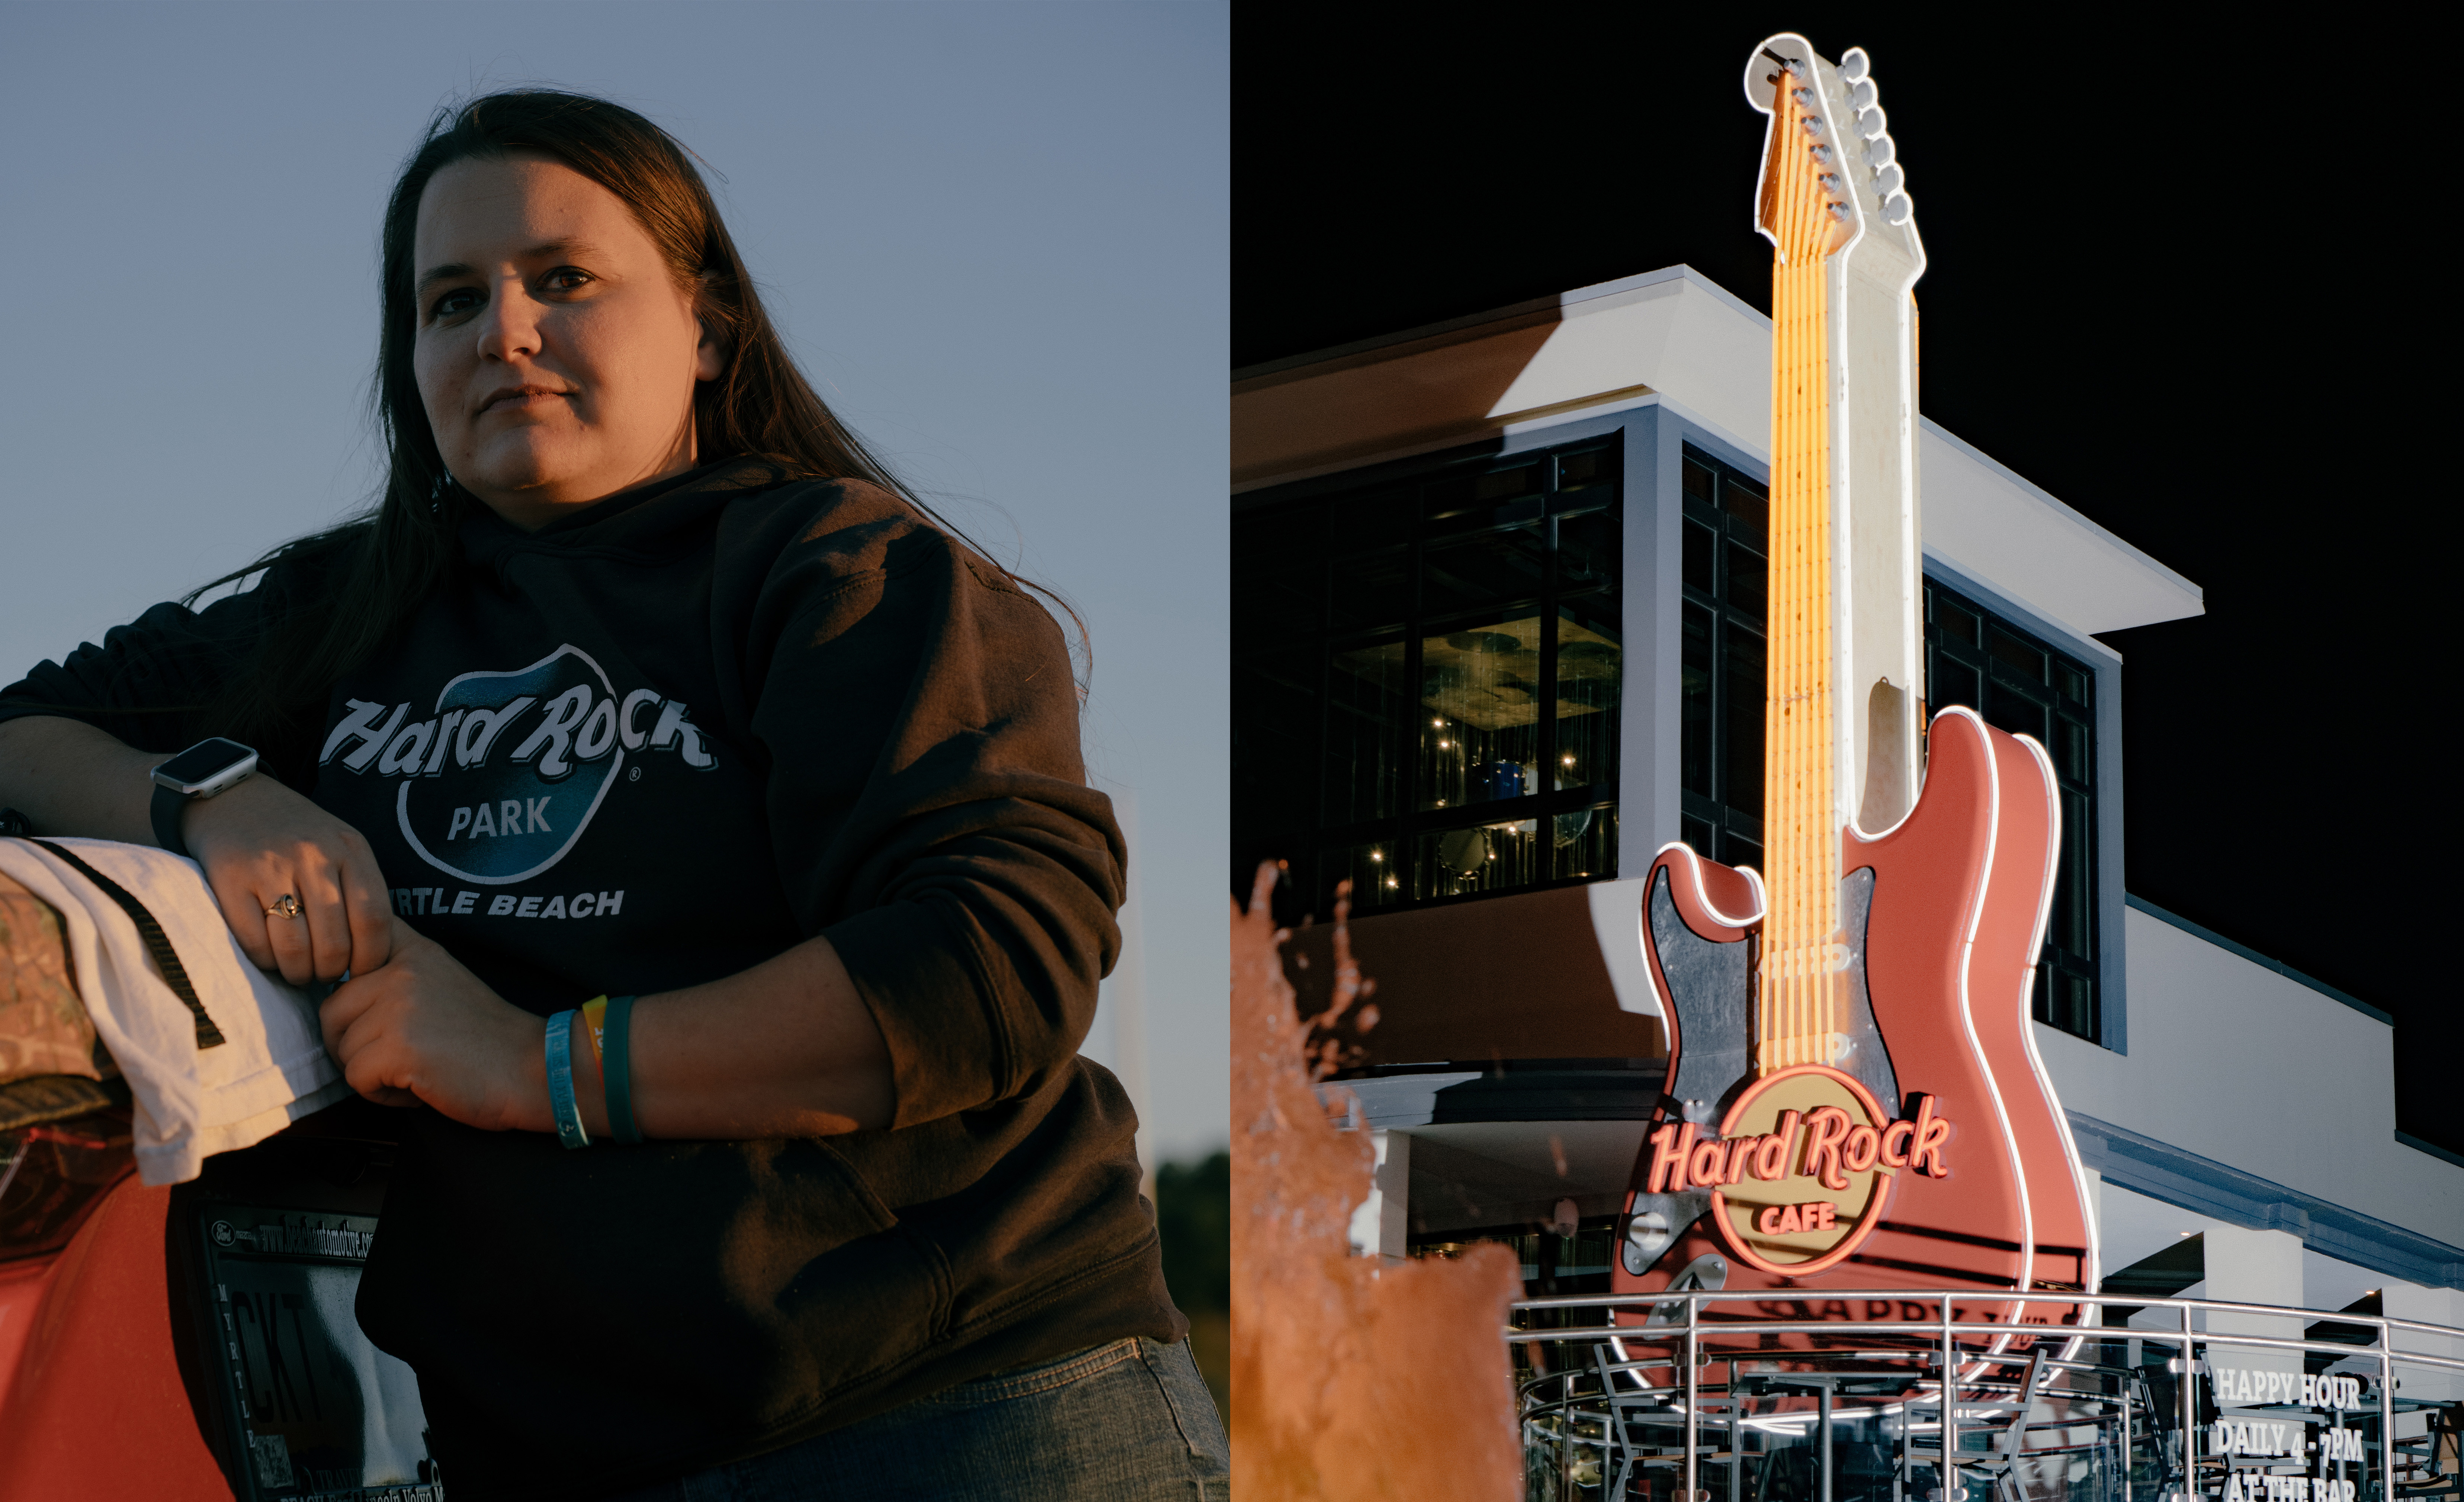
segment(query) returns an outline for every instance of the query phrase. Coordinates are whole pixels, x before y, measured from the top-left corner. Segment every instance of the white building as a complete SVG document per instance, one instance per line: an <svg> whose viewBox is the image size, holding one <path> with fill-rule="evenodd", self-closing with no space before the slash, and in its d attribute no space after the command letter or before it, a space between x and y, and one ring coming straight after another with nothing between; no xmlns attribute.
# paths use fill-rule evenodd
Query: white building
<svg viewBox="0 0 2464 1502"><path fill-rule="evenodd" d="M1640 871L1673 838L1728 862L1759 864L1759 489L1769 473L1770 320L1683 266L1236 373L1233 396L1235 860L1288 860L1294 906L1328 916L1336 881L1354 882L1357 942L1385 1016L1350 1073L1380 1148L1379 1195L1354 1223L1357 1242L1391 1258L1474 1235L1515 1239L1535 1291L1603 1291L1617 1209L1656 1090L1653 1003L1613 941L1586 946L1586 886ZM2047 743L2062 777L2066 840L2035 1032L2096 1187L2106 1288L2464 1323L2464 1162L2394 1130L2391 1020L2382 1012L2129 896L2123 879L2122 659L2094 635L2201 613L2200 587L1930 422L1919 446L1931 706L1964 702Z"/></svg>

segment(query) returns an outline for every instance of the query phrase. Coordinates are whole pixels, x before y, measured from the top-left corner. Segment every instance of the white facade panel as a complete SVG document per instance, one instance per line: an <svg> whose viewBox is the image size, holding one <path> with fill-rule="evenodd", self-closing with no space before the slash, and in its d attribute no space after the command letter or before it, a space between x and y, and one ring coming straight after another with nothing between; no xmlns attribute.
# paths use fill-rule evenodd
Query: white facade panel
<svg viewBox="0 0 2464 1502"><path fill-rule="evenodd" d="M2037 1023L2036 1042L2064 1107L2453 1246L2464 1246L2464 1169L2395 1142L2391 1027L2296 981L2132 907L2125 912L2131 1051L2123 1056Z"/></svg>

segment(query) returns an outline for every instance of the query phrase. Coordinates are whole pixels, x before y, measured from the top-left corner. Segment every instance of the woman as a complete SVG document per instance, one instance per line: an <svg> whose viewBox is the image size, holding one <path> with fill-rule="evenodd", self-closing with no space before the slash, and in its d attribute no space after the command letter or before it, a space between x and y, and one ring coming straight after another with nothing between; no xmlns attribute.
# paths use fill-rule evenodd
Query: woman
<svg viewBox="0 0 2464 1502"><path fill-rule="evenodd" d="M1075 1053L1114 950L1123 849L1105 799L1084 786L1067 644L1049 615L895 489L795 372L699 178L678 144L638 115L589 98L532 90L486 97L439 120L398 180L385 220L378 390L392 474L374 515L271 554L255 587L199 611L166 604L0 695L0 796L50 832L186 846L253 959L296 983L341 980L321 1011L329 1048L362 1095L421 1111L359 1294L363 1328L417 1370L433 1446L458 1498L629 1495L1139 1497L1220 1494L1225 1447L1162 1282L1123 1092ZM151 769L211 734L255 749L263 772L209 797L155 790Z"/></svg>

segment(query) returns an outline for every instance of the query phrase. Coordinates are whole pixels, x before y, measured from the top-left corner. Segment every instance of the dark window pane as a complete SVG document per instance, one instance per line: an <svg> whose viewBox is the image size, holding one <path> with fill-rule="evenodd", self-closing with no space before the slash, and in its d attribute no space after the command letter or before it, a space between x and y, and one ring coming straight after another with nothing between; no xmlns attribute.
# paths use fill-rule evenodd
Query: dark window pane
<svg viewBox="0 0 2464 1502"><path fill-rule="evenodd" d="M1708 527L1689 520L1683 523L1683 577L1684 584L1707 597L1712 596L1717 588L1714 565L1715 535Z"/></svg>
<svg viewBox="0 0 2464 1502"><path fill-rule="evenodd" d="M1247 849L1265 857L1289 860L1308 848L1318 802L1308 771L1318 759L1319 686L1313 656L1305 643L1296 654L1237 662L1232 670L1229 699L1232 723L1231 816Z"/></svg>
<svg viewBox="0 0 2464 1502"><path fill-rule="evenodd" d="M1717 797L1713 777L1713 616L1708 609L1688 603L1683 610L1682 684L1682 787L1705 798ZM1697 848L1707 855L1707 843Z"/></svg>
<svg viewBox="0 0 2464 1502"><path fill-rule="evenodd" d="M2087 798L2079 794L2066 792L2059 796L2063 822L2061 854L2057 878L2057 890L2069 905L2067 922L2057 926L2058 942L2071 955L2082 962L2094 960L2093 908L2094 874L2091 857L2093 832Z"/></svg>
<svg viewBox="0 0 2464 1502"><path fill-rule="evenodd" d="M1617 736L1620 699L1621 653L1617 638L1616 598L1603 596L1561 607L1557 628L1555 705L1557 758L1552 789L1594 785L1613 780L1617 773Z"/></svg>
<svg viewBox="0 0 2464 1502"><path fill-rule="evenodd" d="M1603 879L1617 876L1617 806L1613 803L1551 816L1549 822L1553 843L1551 875L1556 879Z"/></svg>
<svg viewBox="0 0 2464 1502"><path fill-rule="evenodd" d="M1758 819L1763 816L1763 771L1766 688L1764 641L1759 634L1731 621L1723 625L1723 659L1719 685L1723 707L1724 767L1717 797L1727 804Z"/></svg>
<svg viewBox="0 0 2464 1502"><path fill-rule="evenodd" d="M1564 594L1616 583L1620 572L1621 532L1619 513L1614 510L1599 510L1561 518L1558 523L1558 589Z"/></svg>
<svg viewBox="0 0 2464 1502"><path fill-rule="evenodd" d="M1763 489L1731 474L1727 477L1722 489L1722 509L1757 542L1767 539L1769 501Z"/></svg>
<svg viewBox="0 0 2464 1502"><path fill-rule="evenodd" d="M1544 576L1544 538L1539 525L1529 524L1425 551L1422 610L1425 617L1441 617L1484 605L1520 599L1536 599L1542 590Z"/></svg>
<svg viewBox="0 0 2464 1502"><path fill-rule="evenodd" d="M1988 631L1989 651L1992 659L2036 683L2045 683L2045 654L2036 648L1997 628Z"/></svg>
<svg viewBox="0 0 2464 1502"><path fill-rule="evenodd" d="M1760 871L1763 864L1763 850L1759 841L1735 829L1724 831L1720 852L1716 859L1725 864L1734 867L1750 866Z"/></svg>
<svg viewBox="0 0 2464 1502"><path fill-rule="evenodd" d="M1699 501L1707 507L1713 504L1716 488L1716 478L1713 470L1706 466L1689 457L1682 462L1683 494L1688 498Z"/></svg>
<svg viewBox="0 0 2464 1502"><path fill-rule="evenodd" d="M1979 704L1978 674L1975 668L1953 658L1946 652L1937 651L1931 655L1928 689L1929 708L1935 712L1953 705L1977 707Z"/></svg>
<svg viewBox="0 0 2464 1502"><path fill-rule="evenodd" d="M1473 483L1474 500L1490 502L1534 492L1544 488L1545 472L1542 465L1535 463L1511 468L1493 471L1479 476Z"/></svg>
<svg viewBox="0 0 2464 1502"><path fill-rule="evenodd" d="M1329 628L1338 632L1401 629L1411 610L1412 585L1409 550L1397 549L1383 554L1348 559L1335 569L1329 612Z"/></svg>
<svg viewBox="0 0 2464 1502"><path fill-rule="evenodd" d="M1509 469L1460 476L1424 487L1422 512L1430 535L1485 528L1538 513L1543 467L1534 462Z"/></svg>
<svg viewBox="0 0 2464 1502"><path fill-rule="evenodd" d="M2083 705L2089 703L2089 675L2066 664L2057 663L2056 668L2058 685L2063 694L2072 701Z"/></svg>
<svg viewBox="0 0 2464 1502"><path fill-rule="evenodd" d="M2024 734L2041 741L2045 738L2046 708L2035 700L1997 680L1987 685L1987 703L1983 707L1988 722L2013 734Z"/></svg>
<svg viewBox="0 0 2464 1502"><path fill-rule="evenodd" d="M1936 608L1936 621L1945 639L1973 646L1978 643L1978 621L1973 614L1947 600L1940 600Z"/></svg>
<svg viewBox="0 0 2464 1502"><path fill-rule="evenodd" d="M2094 1041L2098 1035L2092 984L2079 975L2050 968L2039 970L2035 1012L2037 1018L2059 1030Z"/></svg>
<svg viewBox="0 0 2464 1502"><path fill-rule="evenodd" d="M1725 548L1727 566L1727 592L1724 600L1730 608L1749 616L1759 623L1767 620L1768 560L1760 554L1732 540Z"/></svg>
<svg viewBox="0 0 2464 1502"><path fill-rule="evenodd" d="M2053 754L2060 776L2071 782L2084 784L2090 780L2089 734L2085 726L2076 721L2060 718L2055 725L2057 744Z"/></svg>
<svg viewBox="0 0 2464 1502"><path fill-rule="evenodd" d="M1313 557L1280 559L1244 570L1244 588L1234 592L1231 625L1236 647L1249 645L1259 639L1313 633L1321 628L1325 605L1326 564Z"/></svg>
<svg viewBox="0 0 2464 1502"><path fill-rule="evenodd" d="M1231 552L1236 559L1289 559L1296 555L1315 555L1325 535L1326 518L1324 509L1316 503L1306 502L1292 505L1264 507L1235 515L1231 525Z"/></svg>
<svg viewBox="0 0 2464 1502"><path fill-rule="evenodd" d="M1340 554L1377 549L1408 542L1416 488L1406 487L1336 500L1330 509L1329 546L1333 553Z"/></svg>
<svg viewBox="0 0 2464 1502"><path fill-rule="evenodd" d="M1543 696L1538 686L1540 618L1529 617L1424 638L1418 731L1420 746L1419 802L1423 809L1451 808L1542 792L1535 765Z"/></svg>
<svg viewBox="0 0 2464 1502"><path fill-rule="evenodd" d="M1425 833L1419 838L1415 865L1421 898L1444 897L1527 886L1543 877L1553 850L1552 837L1542 837L1537 818Z"/></svg>
<svg viewBox="0 0 2464 1502"><path fill-rule="evenodd" d="M1354 913L1370 912L1405 901L1409 895L1402 889L1403 865L1392 844L1375 843L1326 849L1318 864L1323 886L1315 911L1323 920L1332 915L1337 883L1347 880L1352 882L1351 904Z"/></svg>
<svg viewBox="0 0 2464 1502"><path fill-rule="evenodd" d="M1717 860L1715 828L1709 821L1689 815L1681 817L1681 838L1699 855L1706 859Z"/></svg>
<svg viewBox="0 0 2464 1502"><path fill-rule="evenodd" d="M1616 453L1612 448L1598 447L1575 453L1560 455L1557 460L1557 488L1561 490L1573 490L1612 482L1617 476Z"/></svg>
<svg viewBox="0 0 2464 1502"><path fill-rule="evenodd" d="M1406 741L1404 729L1417 711L1405 681L1405 643L1397 642L1334 653L1328 677L1322 819L1336 826L1399 813L1400 751Z"/></svg>

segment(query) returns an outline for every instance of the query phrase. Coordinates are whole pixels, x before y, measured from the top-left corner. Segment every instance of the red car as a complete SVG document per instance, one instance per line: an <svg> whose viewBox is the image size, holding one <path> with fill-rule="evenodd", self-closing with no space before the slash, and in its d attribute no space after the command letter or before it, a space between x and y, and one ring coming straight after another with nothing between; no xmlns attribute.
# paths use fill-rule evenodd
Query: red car
<svg viewBox="0 0 2464 1502"><path fill-rule="evenodd" d="M353 1099L315 1114L257 1146L209 1159L199 1180L171 1188L144 1187L135 1179L125 1089L52 1075L0 1086L0 1498L186 1502L189 1499L356 1499L431 1502L445 1494L427 1449L415 1382L407 1366L369 1346L351 1311L400 1127L399 1115Z"/></svg>

